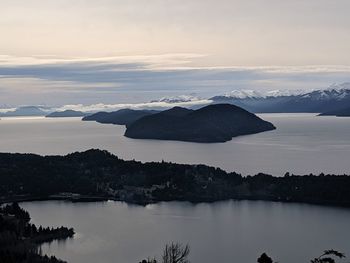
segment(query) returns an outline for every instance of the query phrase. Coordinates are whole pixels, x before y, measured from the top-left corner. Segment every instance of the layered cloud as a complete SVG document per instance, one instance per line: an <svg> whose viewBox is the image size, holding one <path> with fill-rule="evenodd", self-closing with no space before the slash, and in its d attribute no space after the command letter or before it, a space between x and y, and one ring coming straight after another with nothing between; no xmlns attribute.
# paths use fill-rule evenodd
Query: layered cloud
<svg viewBox="0 0 350 263"><path fill-rule="evenodd" d="M289 66L279 67L275 66L263 67L211 67L197 66L195 62L205 56L201 54L167 54L151 56L130 56L87 58L78 57L68 58L61 58L53 56L20 57L8 56L0 56L0 105L7 105L11 106L32 104L53 105L59 106L64 105L100 105L105 104L111 108L116 107L110 105L131 105L143 103L147 101L157 100L162 97L185 95L193 95L204 98L237 90L254 90L260 92L265 92L273 90L307 90L325 88L335 82L347 82L350 78L350 67L338 65L324 66Z"/></svg>
<svg viewBox="0 0 350 263"><path fill-rule="evenodd" d="M350 58L349 48L350 44L349 23L350 2L346 0L284 0L178 0L174 1L158 0L149 1L145 0L52 0L48 1L38 0L1 0L0 17L0 26L1 38L0 53L20 55L37 54L47 57L46 53L64 56L104 56L114 54L155 54L184 52L212 54L196 64L201 65L229 66L234 65L297 65L320 64L349 64Z"/></svg>
<svg viewBox="0 0 350 263"><path fill-rule="evenodd" d="M104 104L102 103L87 105L80 104L66 105L54 109L54 110L61 111L72 109L73 110L86 112L111 111L128 108L131 109L143 109L162 110L173 107L177 106L182 107L191 107L202 106L210 104L212 101L208 99L199 99L195 99L190 101L182 101L178 100L177 102L165 101L156 101L140 103L130 103Z"/></svg>

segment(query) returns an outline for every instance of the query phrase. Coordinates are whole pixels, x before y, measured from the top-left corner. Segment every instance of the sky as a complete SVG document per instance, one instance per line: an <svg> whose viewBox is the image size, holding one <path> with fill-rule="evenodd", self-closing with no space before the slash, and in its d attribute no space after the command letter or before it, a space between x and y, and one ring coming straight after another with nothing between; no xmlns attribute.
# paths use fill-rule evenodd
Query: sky
<svg viewBox="0 0 350 263"><path fill-rule="evenodd" d="M238 89L274 90L279 89L308 89L325 88L333 83L349 82L350 78L350 1L344 0L154 0L0 0L0 105L52 104L57 105L80 103L84 104L101 103L128 103L155 99L163 96L192 95L203 97L226 93Z"/></svg>

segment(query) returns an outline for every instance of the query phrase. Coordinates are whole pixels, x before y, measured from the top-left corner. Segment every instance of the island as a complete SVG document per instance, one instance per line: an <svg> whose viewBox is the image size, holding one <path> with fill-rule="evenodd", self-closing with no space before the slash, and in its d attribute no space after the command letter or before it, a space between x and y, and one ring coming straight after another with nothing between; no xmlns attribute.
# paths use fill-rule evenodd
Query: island
<svg viewBox="0 0 350 263"><path fill-rule="evenodd" d="M49 114L44 117L50 118L67 117L83 117L89 115L89 113L79 111L71 110L66 110L62 111L56 111Z"/></svg>
<svg viewBox="0 0 350 263"><path fill-rule="evenodd" d="M260 200L286 202L298 202L325 205L350 207L350 175L295 175L287 173L279 177L261 173L253 176L243 176L235 172L227 172L220 169L204 165L177 164L166 162L154 162L144 163L132 160L128 161L120 159L106 151L92 149L84 152L78 152L62 156L43 156L31 154L22 154L0 153L0 203L5 203L17 201L44 200L70 200L75 202L85 201L115 200L141 204L145 204L163 201L175 201L208 202L231 199L240 200Z"/></svg>
<svg viewBox="0 0 350 263"><path fill-rule="evenodd" d="M95 121L99 123L107 124L128 125L143 117L154 114L159 112L160 111L150 110L139 110L125 109L121 109L121 110L110 112L98 112L94 114L86 116L81 120L86 121Z"/></svg>
<svg viewBox="0 0 350 263"><path fill-rule="evenodd" d="M345 117L350 117L350 107L346 108L344 108L337 110L325 112L318 115L319 116L328 116Z"/></svg>
<svg viewBox="0 0 350 263"><path fill-rule="evenodd" d="M275 126L271 123L263 120L254 114L247 111L237 106L230 104L214 104L203 107L197 110L193 110L177 107L141 118L127 126L125 134L126 137L137 139L148 139L171 140L206 143L225 142L230 140L234 137L238 136L258 133L266 131L274 130Z"/></svg>
<svg viewBox="0 0 350 263"><path fill-rule="evenodd" d="M47 263L64 263L64 261L60 260L53 256L42 255L40 251L40 245L47 242L51 242L55 240L63 240L74 236L74 232L73 228L62 227L54 228L38 226L34 224L30 223L30 216L28 212L24 210L16 203L12 203L0 207L0 261L6 263L16 262Z"/></svg>

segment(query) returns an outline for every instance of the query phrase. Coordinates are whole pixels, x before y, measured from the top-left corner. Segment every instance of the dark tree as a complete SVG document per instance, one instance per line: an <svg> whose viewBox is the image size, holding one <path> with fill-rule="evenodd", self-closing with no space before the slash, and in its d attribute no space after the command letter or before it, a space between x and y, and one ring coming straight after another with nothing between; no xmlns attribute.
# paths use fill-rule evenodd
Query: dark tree
<svg viewBox="0 0 350 263"><path fill-rule="evenodd" d="M178 243L170 243L172 244L167 244L164 249L162 259L163 259L162 263L189 263L188 256L190 252L189 244L184 246L182 244Z"/></svg>
<svg viewBox="0 0 350 263"><path fill-rule="evenodd" d="M336 263L336 259L334 258L338 258L340 259L345 258L345 254L342 253L335 250L325 250L323 254L316 258L312 260L311 259L311 263Z"/></svg>
<svg viewBox="0 0 350 263"><path fill-rule="evenodd" d="M141 263L157 263L156 259L152 258L154 259L147 258L149 259L145 259L140 262Z"/></svg>
<svg viewBox="0 0 350 263"><path fill-rule="evenodd" d="M273 260L265 253L263 253L257 260L258 263L273 263Z"/></svg>

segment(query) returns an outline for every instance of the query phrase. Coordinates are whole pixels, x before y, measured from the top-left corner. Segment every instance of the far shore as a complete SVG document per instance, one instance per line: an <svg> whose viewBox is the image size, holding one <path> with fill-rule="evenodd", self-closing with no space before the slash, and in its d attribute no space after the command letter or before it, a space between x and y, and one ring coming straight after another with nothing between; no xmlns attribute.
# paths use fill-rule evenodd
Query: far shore
<svg viewBox="0 0 350 263"><path fill-rule="evenodd" d="M17 202L18 203L28 202L45 201L64 201L74 203L100 202L113 201L120 202L124 202L128 204L135 205L145 206L150 204L154 204L162 202L188 202L193 204L208 203L212 203L232 200L233 201L255 201L272 202L296 204L302 204L320 206L331 207L335 207L348 209L350 206L346 205L332 203L316 202L302 202L294 201L261 199L257 198L246 198L238 199L230 198L226 199L204 200L176 200L178 199L170 200L147 200L143 201L137 200L126 200L113 197L103 196L81 195L78 197L71 197L59 195L53 195L51 196L28 196L1 198L0 196L0 205Z"/></svg>

